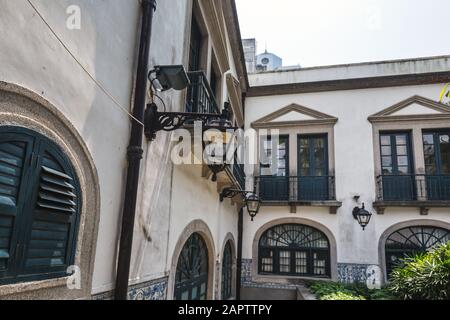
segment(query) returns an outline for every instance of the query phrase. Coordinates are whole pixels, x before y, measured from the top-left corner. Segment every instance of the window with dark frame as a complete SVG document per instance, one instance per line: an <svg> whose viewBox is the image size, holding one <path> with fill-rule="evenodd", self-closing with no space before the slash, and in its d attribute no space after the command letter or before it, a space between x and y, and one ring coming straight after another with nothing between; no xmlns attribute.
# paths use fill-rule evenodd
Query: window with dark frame
<svg viewBox="0 0 450 320"><path fill-rule="evenodd" d="M81 197L79 185L73 168L69 160L56 144L40 134L28 129L15 127L0 127L0 284L7 284L48 279L67 276L67 268L74 263L78 225L81 205Z"/></svg>
<svg viewBox="0 0 450 320"><path fill-rule="evenodd" d="M382 185L383 199L386 201L410 201L417 199L416 190L416 179L414 173L411 143L411 132L387 132L385 133L380 133L380 148L382 180Z"/></svg>
<svg viewBox="0 0 450 320"><path fill-rule="evenodd" d="M198 233L194 233L186 242L180 254L177 265L175 280L175 292L174 296L176 300L207 300L208 280L208 253L206 245L202 237Z"/></svg>
<svg viewBox="0 0 450 320"><path fill-rule="evenodd" d="M320 231L309 226L297 224L283 224L271 228L264 232L259 241L258 254L259 258L258 265L259 274L266 274L330 278L330 255L329 242L326 236Z"/></svg>
<svg viewBox="0 0 450 320"><path fill-rule="evenodd" d="M398 230L391 234L387 239L385 245L386 271L388 278L394 268L402 265L401 260L429 250L437 245L446 243L450 241L450 231L442 228L427 226L412 226L414 227L409 227Z"/></svg>
<svg viewBox="0 0 450 320"><path fill-rule="evenodd" d="M428 200L433 200L437 201L442 200L450 200L450 130L427 131L423 131L423 143L425 166L426 180L426 188Z"/></svg>

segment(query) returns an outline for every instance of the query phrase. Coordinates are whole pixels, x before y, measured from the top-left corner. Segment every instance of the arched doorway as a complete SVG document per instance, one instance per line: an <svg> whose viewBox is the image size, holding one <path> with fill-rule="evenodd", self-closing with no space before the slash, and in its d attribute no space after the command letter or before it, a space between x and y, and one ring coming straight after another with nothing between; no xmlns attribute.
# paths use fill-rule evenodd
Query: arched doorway
<svg viewBox="0 0 450 320"><path fill-rule="evenodd" d="M222 273L221 280L222 278L221 289L221 300L227 300L232 297L232 293L233 265L232 248L231 243L232 242L228 241L225 246L223 254L222 265Z"/></svg>
<svg viewBox="0 0 450 320"><path fill-rule="evenodd" d="M265 231L260 238L258 246L258 274L264 274L298 276L323 277L327 278L331 277L330 264L330 245L327 236L319 230L306 225L289 223L291 224L285 224L277 225Z"/></svg>
<svg viewBox="0 0 450 320"><path fill-rule="evenodd" d="M410 226L398 230L390 234L386 240L385 245L385 250L386 272L388 279L392 269L401 264L400 259L410 256L414 256L415 254L425 252L439 244L450 242L450 231L443 228L431 226Z"/></svg>
<svg viewBox="0 0 450 320"><path fill-rule="evenodd" d="M176 300L207 300L208 280L208 252L204 239L197 233L193 233L186 242L180 254L177 265L175 280L175 289L174 296Z"/></svg>

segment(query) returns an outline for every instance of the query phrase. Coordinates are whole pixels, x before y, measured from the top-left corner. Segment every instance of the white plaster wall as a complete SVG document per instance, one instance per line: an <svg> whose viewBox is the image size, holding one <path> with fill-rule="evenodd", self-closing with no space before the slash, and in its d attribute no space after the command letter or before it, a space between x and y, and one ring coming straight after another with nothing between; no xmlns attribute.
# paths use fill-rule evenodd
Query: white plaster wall
<svg viewBox="0 0 450 320"><path fill-rule="evenodd" d="M432 219L450 222L449 208L439 209L431 209L428 216L420 216L418 208L387 208L385 215L377 215L371 205L375 198L374 160L372 126L366 118L371 115L414 95L420 95L437 101L444 84L342 91L246 98L246 129L254 121L292 103L296 103L321 112L334 116L339 119L335 127L335 168L337 200L343 202L342 207L338 210L337 215L331 215L325 212L317 214L319 209L304 207L298 207L298 214L290 214L289 207L280 208L270 207L264 207L253 223L246 220L244 230L244 239L243 258L252 258L251 247L256 230L265 223L271 219L294 216L314 219L331 229L335 235L338 246L338 263L353 263L378 264L378 244L379 236L390 226L402 221L418 219ZM375 213L372 220L364 232L353 218L351 213L356 204L352 198L356 194L361 196L360 202L365 202L367 209Z"/></svg>
<svg viewBox="0 0 450 320"><path fill-rule="evenodd" d="M101 210L93 285L93 292L99 291L113 279L118 225L122 196L123 176L125 165L125 155L129 131L129 119L126 113L117 108L64 49L26 0L0 0L0 80L15 83L38 93L55 105L77 129L87 145L96 164L99 176L101 196ZM138 2L125 2L121 0L98 1L64 0L55 1L33 0L34 4L49 24L78 59L121 105L128 109L130 104L138 18L140 7ZM70 30L66 28L66 10L69 5L78 5L81 9L81 30Z"/></svg>

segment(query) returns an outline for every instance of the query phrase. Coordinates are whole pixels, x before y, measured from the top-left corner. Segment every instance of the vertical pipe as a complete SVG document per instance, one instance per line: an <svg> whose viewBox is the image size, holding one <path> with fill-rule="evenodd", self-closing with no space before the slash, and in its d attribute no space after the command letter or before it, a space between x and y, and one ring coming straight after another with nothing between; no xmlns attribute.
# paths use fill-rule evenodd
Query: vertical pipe
<svg viewBox="0 0 450 320"><path fill-rule="evenodd" d="M241 209L239 213L238 224L238 229L237 252L236 283L236 300L240 300L241 298L241 284L242 262L242 253L243 231L243 209Z"/></svg>
<svg viewBox="0 0 450 320"><path fill-rule="evenodd" d="M144 127L133 119L129 144L127 154L128 161L127 176L123 209L121 234L120 239L115 291L115 300L127 300L128 286L135 216L138 187L140 168L143 152L142 145ZM142 0L142 18L138 61L133 112L133 116L139 121L144 122L144 113L146 104L148 67L152 27L153 14L156 9L156 0Z"/></svg>

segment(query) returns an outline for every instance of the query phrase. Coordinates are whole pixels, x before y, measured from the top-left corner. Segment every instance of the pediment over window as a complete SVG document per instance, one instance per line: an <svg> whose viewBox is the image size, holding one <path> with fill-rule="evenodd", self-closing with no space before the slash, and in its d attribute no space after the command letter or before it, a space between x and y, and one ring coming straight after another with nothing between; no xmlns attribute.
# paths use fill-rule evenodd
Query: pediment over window
<svg viewBox="0 0 450 320"><path fill-rule="evenodd" d="M302 125L335 124L338 120L337 118L303 106L296 104L291 104L257 120L252 123L253 128L291 127Z"/></svg>
<svg viewBox="0 0 450 320"><path fill-rule="evenodd" d="M450 107L430 99L419 96L416 95L400 102L377 113L367 119L371 122L404 121L413 120L450 119Z"/></svg>

